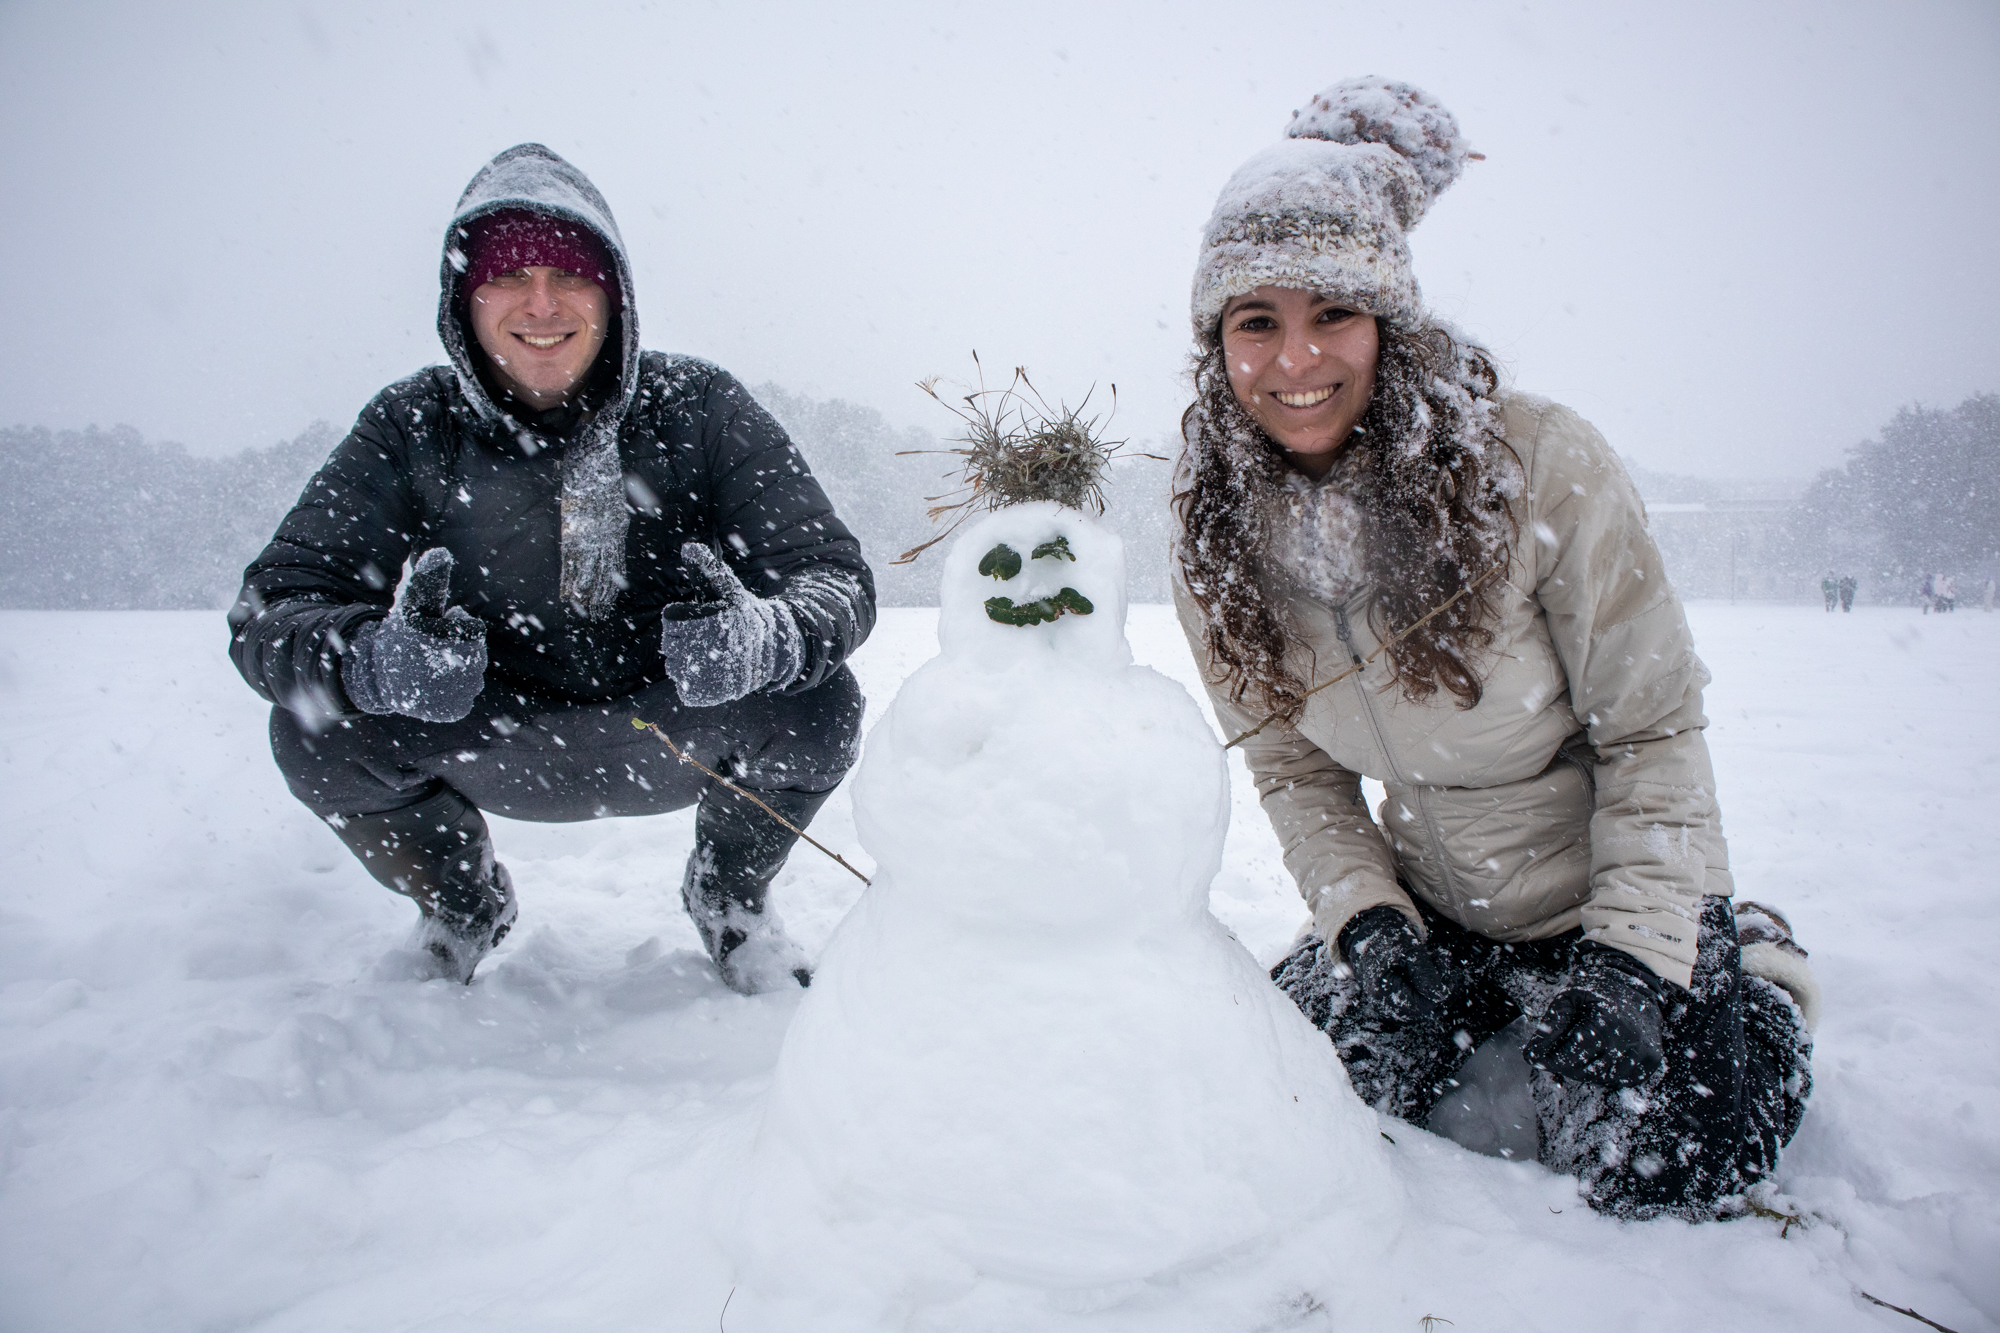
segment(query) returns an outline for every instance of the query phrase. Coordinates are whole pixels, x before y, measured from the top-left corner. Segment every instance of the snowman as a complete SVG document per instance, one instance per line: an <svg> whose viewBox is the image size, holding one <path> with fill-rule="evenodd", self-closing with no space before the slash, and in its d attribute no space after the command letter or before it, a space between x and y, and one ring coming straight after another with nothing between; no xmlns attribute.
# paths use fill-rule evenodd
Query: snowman
<svg viewBox="0 0 2000 1333"><path fill-rule="evenodd" d="M1125 569L1120 539L1080 511L1041 501L1003 508L961 529L943 569L939 654L910 677L868 739L853 791L858 833L879 869L828 945L785 1040L745 1174L736 1181L729 1246L739 1264L730 1328L932 1327L922 1312L974 1307L981 1287L1029 1288L1087 1305L1257 1250L1302 1221L1340 1208L1358 1221L1346 1234L1393 1235L1401 1207L1375 1118L1353 1095L1332 1049L1207 909L1229 816L1224 758L1204 715L1182 687L1133 661L1125 635ZM1369 1261L1359 1254L1327 1256L1333 1275Z"/></svg>

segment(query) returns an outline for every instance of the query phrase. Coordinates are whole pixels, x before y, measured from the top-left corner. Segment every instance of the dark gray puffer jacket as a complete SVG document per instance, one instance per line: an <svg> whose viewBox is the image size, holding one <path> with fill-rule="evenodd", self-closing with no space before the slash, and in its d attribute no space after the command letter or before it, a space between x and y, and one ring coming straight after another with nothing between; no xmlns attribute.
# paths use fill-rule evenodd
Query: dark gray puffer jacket
<svg viewBox="0 0 2000 1333"><path fill-rule="evenodd" d="M630 263L605 202L581 172L545 148L529 143L504 152L473 178L446 232L438 325L451 364L427 368L387 388L367 406L246 573L242 593L229 614L232 658L253 689L309 718L353 715L339 683L338 652L358 624L387 613L407 558L439 545L455 556L452 599L488 623L489 685L550 702L608 701L663 678L659 612L666 604L710 595L681 565L680 547L689 540L711 544L756 595L786 599L803 630L806 666L785 692L815 687L867 637L875 617L873 578L854 539L784 432L728 373L696 358L640 351ZM582 392L570 405L538 414L502 395L475 350L460 285L465 226L485 213L527 207L593 228L616 259L624 304Z"/></svg>

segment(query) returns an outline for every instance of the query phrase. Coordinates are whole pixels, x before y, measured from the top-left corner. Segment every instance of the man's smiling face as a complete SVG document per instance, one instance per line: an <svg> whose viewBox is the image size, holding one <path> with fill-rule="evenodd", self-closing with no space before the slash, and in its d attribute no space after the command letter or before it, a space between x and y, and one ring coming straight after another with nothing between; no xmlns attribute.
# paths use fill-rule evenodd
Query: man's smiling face
<svg viewBox="0 0 2000 1333"><path fill-rule="evenodd" d="M580 386L605 342L610 310L608 295L592 279L563 269L537 265L498 274L472 292L469 306L475 336L498 374L517 397L541 411L562 404Z"/></svg>

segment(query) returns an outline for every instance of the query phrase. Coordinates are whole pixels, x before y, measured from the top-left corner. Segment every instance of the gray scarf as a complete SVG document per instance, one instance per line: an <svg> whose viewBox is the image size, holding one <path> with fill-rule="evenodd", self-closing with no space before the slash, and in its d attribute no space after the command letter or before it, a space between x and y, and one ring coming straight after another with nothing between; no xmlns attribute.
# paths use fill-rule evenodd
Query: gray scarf
<svg viewBox="0 0 2000 1333"><path fill-rule="evenodd" d="M1329 606L1342 606L1365 585L1365 521L1360 497L1366 480L1357 445L1344 450L1326 479L1316 481L1290 470L1267 500L1263 526L1267 535L1266 554L1270 564L1316 599Z"/></svg>
<svg viewBox="0 0 2000 1333"><path fill-rule="evenodd" d="M617 440L617 424L614 414L601 411L580 426L561 459L560 593L564 601L580 609L587 620L599 620L608 614L617 595L626 587L625 546L630 519Z"/></svg>

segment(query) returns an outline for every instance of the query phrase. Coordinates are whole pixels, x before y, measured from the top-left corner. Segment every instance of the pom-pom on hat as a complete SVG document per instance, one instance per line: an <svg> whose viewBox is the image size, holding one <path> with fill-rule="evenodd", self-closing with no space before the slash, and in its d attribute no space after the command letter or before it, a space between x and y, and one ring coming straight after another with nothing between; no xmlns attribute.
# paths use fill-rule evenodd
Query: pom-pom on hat
<svg viewBox="0 0 2000 1333"><path fill-rule="evenodd" d="M1455 180L1472 153L1452 115L1436 99L1407 83L1366 76L1337 83L1294 114L1284 141L1251 157L1226 183L1205 230L1192 290L1192 320L1198 340L1211 337L1225 303L1265 285L1314 291L1344 301L1391 324L1412 324L1421 317L1421 299L1404 233L1420 220L1433 198Z"/></svg>
<svg viewBox="0 0 2000 1333"><path fill-rule="evenodd" d="M522 268L544 266L566 270L587 277L611 297L614 309L620 304L621 293L615 263L605 242L587 225L529 209L505 209L476 218L469 226L463 252L467 258L460 291L466 298L496 276Z"/></svg>

